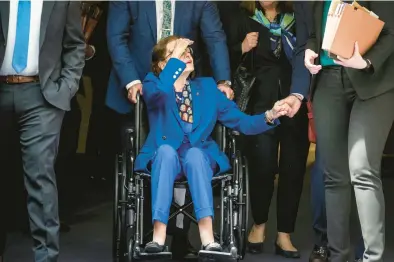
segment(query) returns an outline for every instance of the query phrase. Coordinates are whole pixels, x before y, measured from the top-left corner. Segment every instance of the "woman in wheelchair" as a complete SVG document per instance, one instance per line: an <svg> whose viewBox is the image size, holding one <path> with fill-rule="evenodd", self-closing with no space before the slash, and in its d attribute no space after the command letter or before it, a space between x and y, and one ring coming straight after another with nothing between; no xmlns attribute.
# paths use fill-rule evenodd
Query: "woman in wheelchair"
<svg viewBox="0 0 394 262"><path fill-rule="evenodd" d="M174 180L183 175L187 178L192 198L199 229L203 249L210 251L221 251L221 246L214 240L212 219L214 215L211 179L216 174L225 172L230 169L229 160L210 136L217 121L232 129L248 135L253 135L261 133L279 124L278 117L286 114L289 109L287 104L282 105L277 102L272 109L260 115L250 116L243 113L238 109L235 103L229 100L219 91L215 82L212 78L193 78L194 67L191 47L192 41L173 36L161 40L154 48L152 56L152 72L147 75L143 83L142 93L148 112L150 131L146 141L137 157L135 167L136 171L150 172L151 176L152 198L152 218L154 226L153 240L145 245L145 253L158 253L163 251L166 237L166 230L173 193Z"/></svg>

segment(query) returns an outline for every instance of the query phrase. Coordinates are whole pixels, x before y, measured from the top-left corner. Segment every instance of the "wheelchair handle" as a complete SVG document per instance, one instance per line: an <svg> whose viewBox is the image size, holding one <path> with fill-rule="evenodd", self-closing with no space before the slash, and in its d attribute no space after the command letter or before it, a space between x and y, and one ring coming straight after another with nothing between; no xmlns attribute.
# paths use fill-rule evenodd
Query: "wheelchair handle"
<svg viewBox="0 0 394 262"><path fill-rule="evenodd" d="M137 156L139 154L140 144L140 134L141 118L142 106L141 97L140 93L137 92L136 100L137 102L135 105L134 109L135 117L135 140L136 140L134 144L135 146L135 150Z"/></svg>

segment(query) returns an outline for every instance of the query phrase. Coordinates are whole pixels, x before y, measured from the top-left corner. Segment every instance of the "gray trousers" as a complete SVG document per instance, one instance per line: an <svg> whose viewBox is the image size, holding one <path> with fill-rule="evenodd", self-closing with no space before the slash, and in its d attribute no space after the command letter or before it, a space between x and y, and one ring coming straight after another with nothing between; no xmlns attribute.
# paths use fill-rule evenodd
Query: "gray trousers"
<svg viewBox="0 0 394 262"><path fill-rule="evenodd" d="M335 68L324 68L318 76L316 89L313 102L318 144L324 166L327 220L327 231L331 254L331 262L349 262L350 244L349 228L351 205L351 189L354 189L362 232L365 245L364 262L381 262L385 244L385 204L380 174L382 153L394 118L394 91L366 100L359 99L346 73L342 67Z"/></svg>
<svg viewBox="0 0 394 262"><path fill-rule="evenodd" d="M18 84L9 85L0 83L0 161L6 161L10 157L7 153L12 132L18 131L21 148L24 176L24 182L27 193L27 206L29 217L31 233L34 243L35 262L57 262L59 251L59 225L57 187L54 166L58 150L59 136L64 115L63 111L47 103L42 94L38 83ZM6 177L13 173L1 173L3 182ZM13 201L10 199L1 199L1 201ZM8 225L1 223L0 228ZM7 215L2 212L1 216Z"/></svg>

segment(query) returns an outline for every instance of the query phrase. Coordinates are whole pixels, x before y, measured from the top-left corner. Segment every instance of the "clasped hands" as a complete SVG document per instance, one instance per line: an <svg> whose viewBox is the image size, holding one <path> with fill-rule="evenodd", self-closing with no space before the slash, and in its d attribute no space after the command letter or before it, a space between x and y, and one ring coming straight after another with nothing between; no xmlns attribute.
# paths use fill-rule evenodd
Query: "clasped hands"
<svg viewBox="0 0 394 262"><path fill-rule="evenodd" d="M269 118L269 120L273 120L283 116L293 117L298 111L302 103L301 98L297 97L297 95L289 95L289 96L283 99L276 102L271 110L267 111L267 118Z"/></svg>

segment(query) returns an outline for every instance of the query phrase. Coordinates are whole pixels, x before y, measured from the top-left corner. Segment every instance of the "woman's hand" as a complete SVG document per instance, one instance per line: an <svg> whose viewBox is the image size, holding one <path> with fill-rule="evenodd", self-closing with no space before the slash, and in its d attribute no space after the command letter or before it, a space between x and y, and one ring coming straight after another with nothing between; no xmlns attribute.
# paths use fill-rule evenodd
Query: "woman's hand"
<svg viewBox="0 0 394 262"><path fill-rule="evenodd" d="M352 68L357 69L365 69L368 65L367 61L364 59L363 58L360 53L359 50L358 42L355 42L355 46L353 55L351 58L347 59L343 58L339 56L336 58L339 60L334 60L335 63L344 67Z"/></svg>
<svg viewBox="0 0 394 262"><path fill-rule="evenodd" d="M258 38L259 34L258 32L250 32L252 33L248 33L242 43L242 54L249 52L252 49L257 46L258 42Z"/></svg>
<svg viewBox="0 0 394 262"><path fill-rule="evenodd" d="M277 101L274 105L272 109L266 112L266 114L267 120L271 122L278 118L287 114L291 111L291 107L286 103L284 103L281 101Z"/></svg>
<svg viewBox="0 0 394 262"><path fill-rule="evenodd" d="M181 39L177 39L175 45L174 49L172 52L172 53L171 57L174 58L180 59L183 55L188 47L193 44L193 41L185 38L179 38Z"/></svg>
<svg viewBox="0 0 394 262"><path fill-rule="evenodd" d="M315 60L318 56L318 54L314 52L314 51L310 49L306 49L305 52L304 62L305 66L309 71L312 75L317 74L322 68L322 66L320 65L315 65L314 62Z"/></svg>

